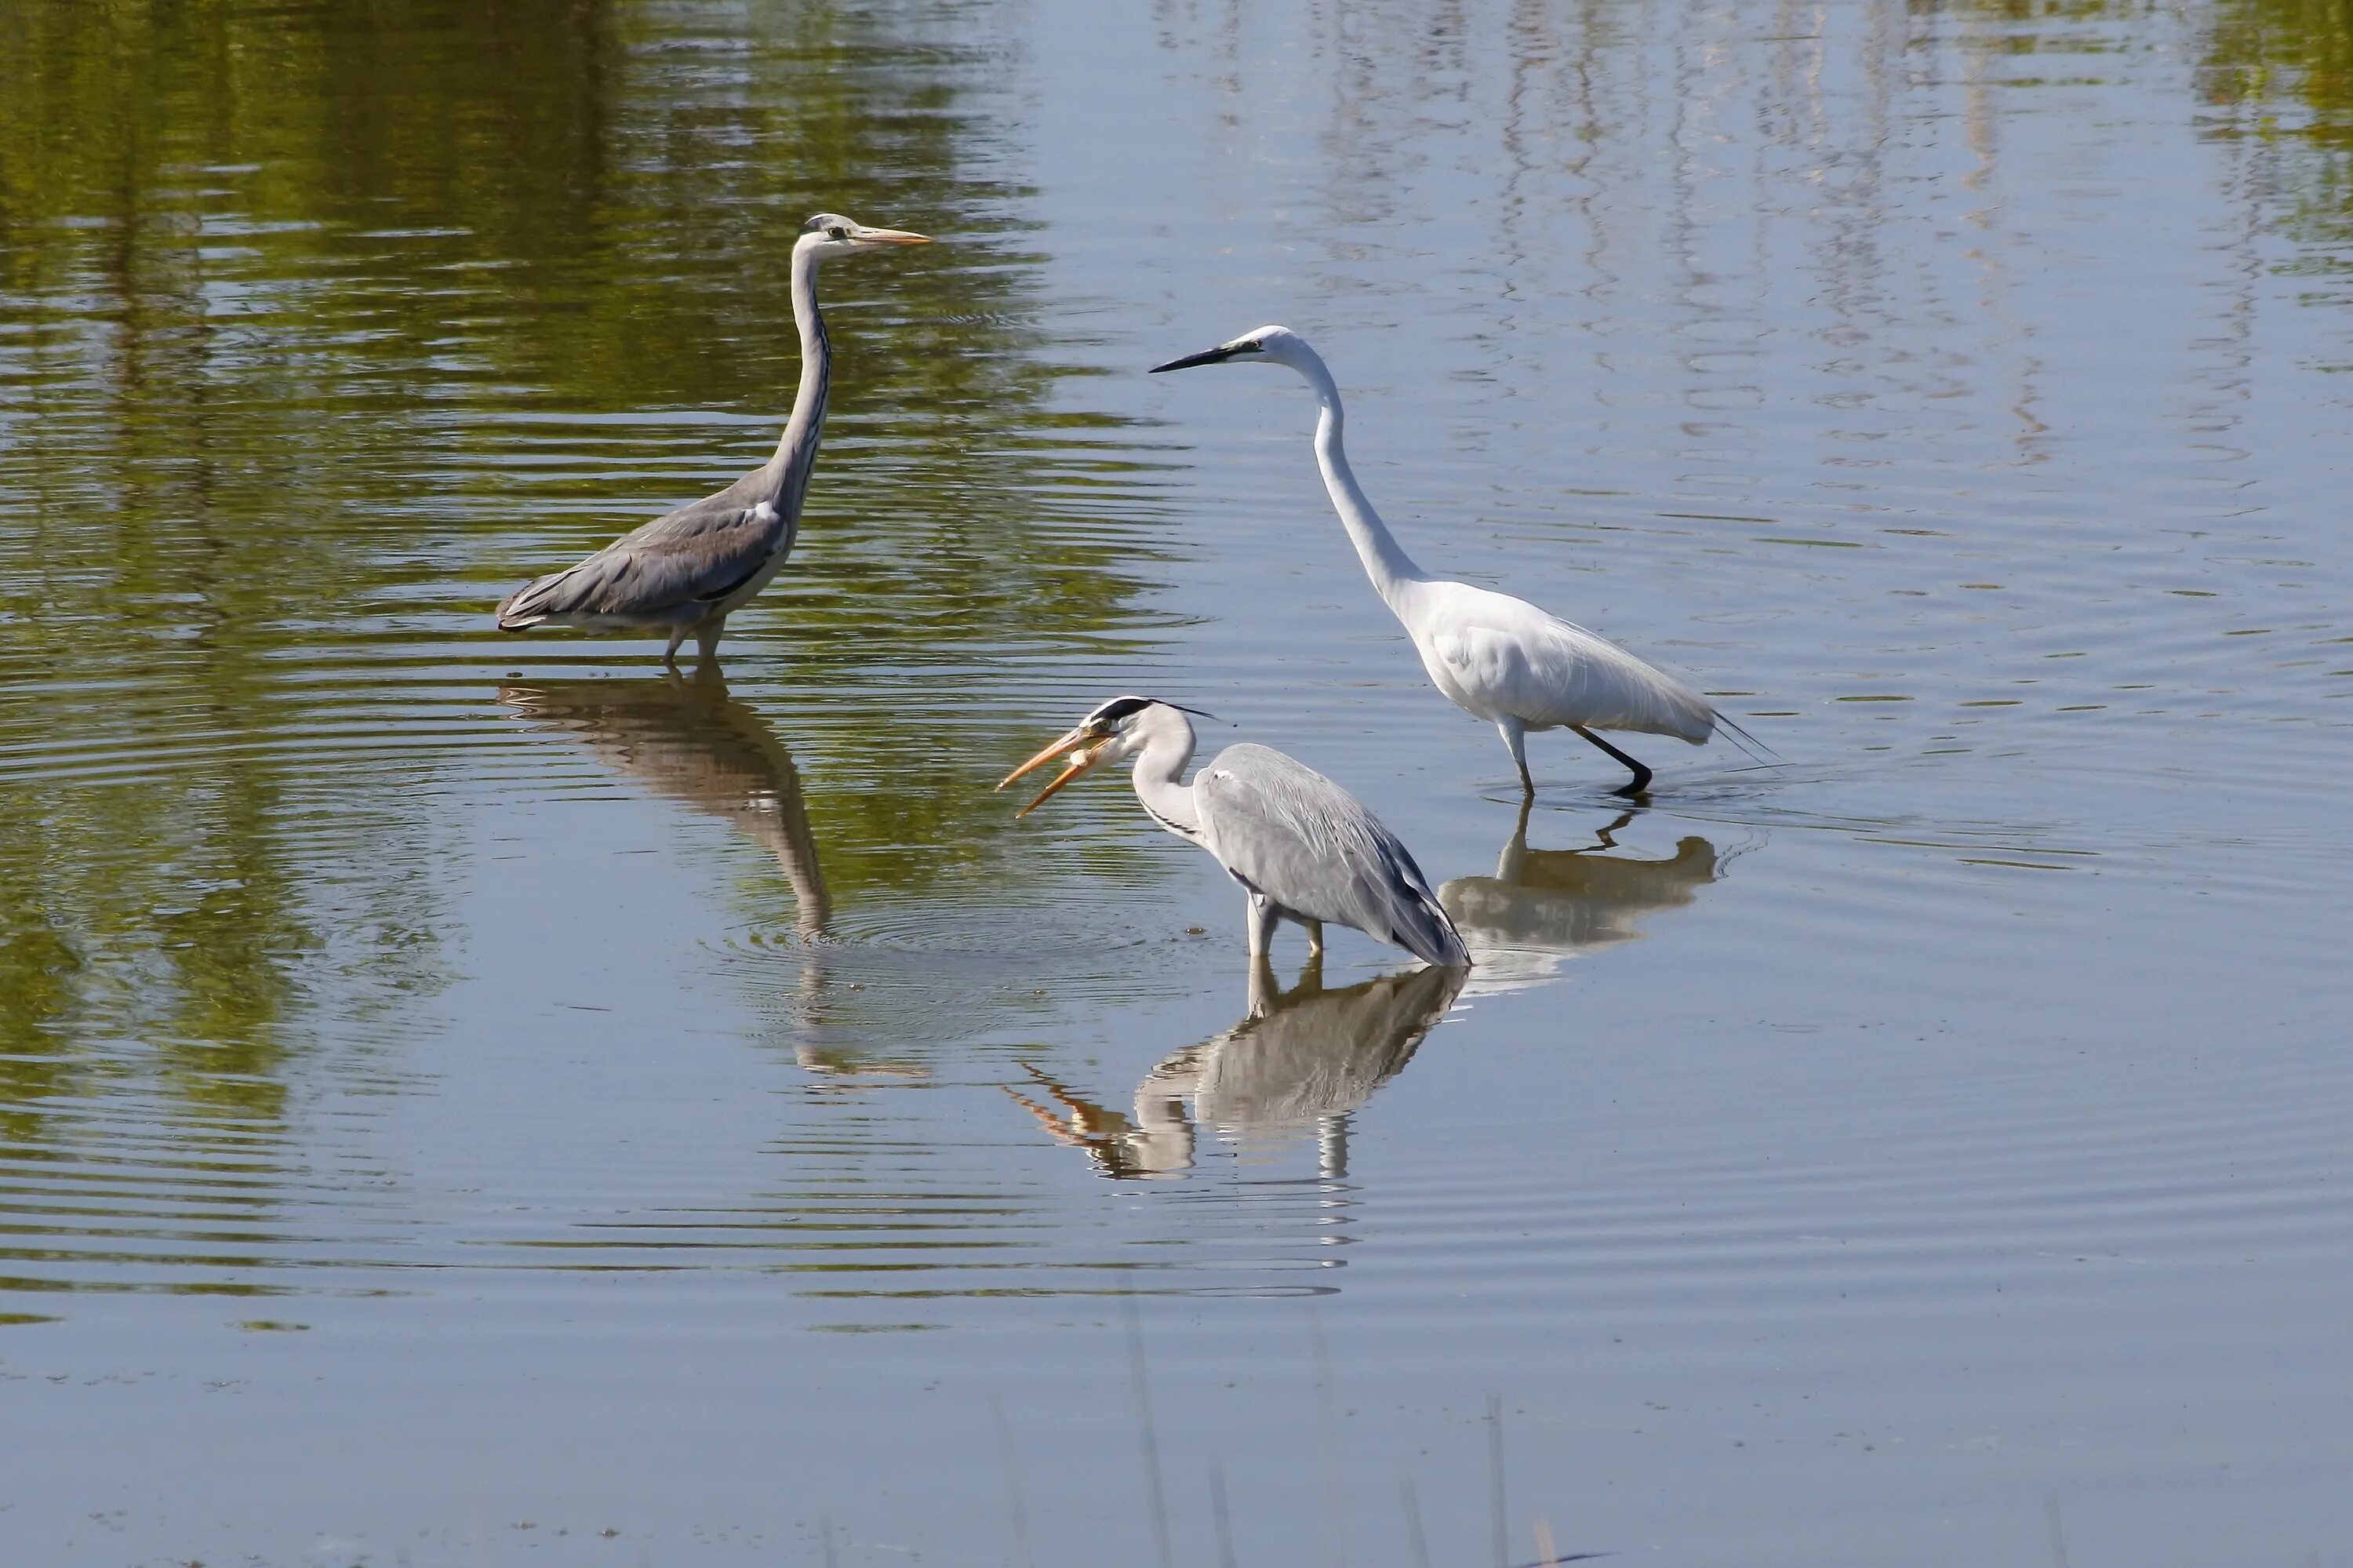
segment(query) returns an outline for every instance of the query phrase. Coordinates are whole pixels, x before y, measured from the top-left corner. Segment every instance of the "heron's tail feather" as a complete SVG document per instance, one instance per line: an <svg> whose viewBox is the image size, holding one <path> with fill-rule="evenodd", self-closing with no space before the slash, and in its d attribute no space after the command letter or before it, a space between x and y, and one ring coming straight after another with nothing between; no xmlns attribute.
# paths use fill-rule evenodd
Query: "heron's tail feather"
<svg viewBox="0 0 2353 1568"><path fill-rule="evenodd" d="M576 571L576 567L547 575L532 581L500 602L495 611L498 629L515 632L541 623L559 609L550 603L554 590Z"/></svg>
<svg viewBox="0 0 2353 1568"><path fill-rule="evenodd" d="M1392 934L1390 940L1427 963L1439 968L1469 968L1472 960L1453 921L1433 895L1419 891L1412 913L1421 917L1411 922L1409 929Z"/></svg>

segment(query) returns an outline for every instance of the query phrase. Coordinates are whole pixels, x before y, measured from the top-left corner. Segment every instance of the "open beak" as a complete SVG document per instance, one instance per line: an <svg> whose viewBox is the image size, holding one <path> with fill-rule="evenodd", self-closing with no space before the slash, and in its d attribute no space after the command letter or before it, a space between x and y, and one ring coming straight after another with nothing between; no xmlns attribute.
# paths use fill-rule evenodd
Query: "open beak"
<svg viewBox="0 0 2353 1568"><path fill-rule="evenodd" d="M908 246L933 243L932 238L913 232L886 228L861 227L854 231L850 237L853 242L860 245L888 246Z"/></svg>
<svg viewBox="0 0 2353 1568"><path fill-rule="evenodd" d="M1008 774L996 788L999 789L1056 759L1069 754L1071 761L1016 818L1025 817L1094 766L1105 738L1079 728L1068 732Z"/></svg>
<svg viewBox="0 0 2353 1568"><path fill-rule="evenodd" d="M1222 362L1255 345L1250 344L1222 344L1216 347L1152 366L1149 373L1155 374Z"/></svg>

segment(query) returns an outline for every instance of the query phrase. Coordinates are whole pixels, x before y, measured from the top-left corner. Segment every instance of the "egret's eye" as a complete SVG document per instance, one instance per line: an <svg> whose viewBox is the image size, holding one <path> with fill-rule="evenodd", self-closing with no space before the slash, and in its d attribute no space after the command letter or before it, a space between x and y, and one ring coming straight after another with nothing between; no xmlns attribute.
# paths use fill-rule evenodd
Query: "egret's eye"
<svg viewBox="0 0 2353 1568"><path fill-rule="evenodd" d="M833 239L839 241L846 239L848 236L846 228L840 226L834 226L828 230L829 237Z"/></svg>

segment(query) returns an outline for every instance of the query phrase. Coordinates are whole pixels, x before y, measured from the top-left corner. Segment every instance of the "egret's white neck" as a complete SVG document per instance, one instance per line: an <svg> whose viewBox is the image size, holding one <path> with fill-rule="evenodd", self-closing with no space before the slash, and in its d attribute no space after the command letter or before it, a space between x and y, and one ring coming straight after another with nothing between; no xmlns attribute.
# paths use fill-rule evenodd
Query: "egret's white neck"
<svg viewBox="0 0 2353 1568"><path fill-rule="evenodd" d="M800 377L794 404L777 447L763 471L781 509L797 515L811 472L820 440L829 386L830 360L829 342L815 292L818 246L808 236L795 244L790 265L790 297L801 350Z"/></svg>
<svg viewBox="0 0 2353 1568"><path fill-rule="evenodd" d="M1403 617L1412 587L1430 580L1397 542L1355 478L1344 448L1345 413L1336 384L1321 358L1302 344L1291 362L1318 395L1321 410L1314 444L1318 464L1330 499L1374 587L1391 609Z"/></svg>
<svg viewBox="0 0 2353 1568"><path fill-rule="evenodd" d="M1191 788L1179 780L1198 746L1194 730L1183 715L1171 707L1155 706L1138 720L1145 736L1133 766L1132 783L1140 802L1163 828L1192 842L1200 841L1200 823Z"/></svg>

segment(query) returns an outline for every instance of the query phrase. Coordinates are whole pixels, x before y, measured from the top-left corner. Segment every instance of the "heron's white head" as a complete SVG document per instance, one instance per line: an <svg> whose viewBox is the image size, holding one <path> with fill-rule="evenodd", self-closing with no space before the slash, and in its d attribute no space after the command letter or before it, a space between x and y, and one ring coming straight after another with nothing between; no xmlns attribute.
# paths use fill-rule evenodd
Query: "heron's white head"
<svg viewBox="0 0 2353 1568"><path fill-rule="evenodd" d="M807 219L795 249L807 249L822 256L932 243L929 237L907 231L869 227L839 214L819 213Z"/></svg>
<svg viewBox="0 0 2353 1568"><path fill-rule="evenodd" d="M1152 366L1153 374L1211 365L1234 364L1277 364L1303 370L1317 358L1304 339L1284 326L1271 324L1254 330L1215 347Z"/></svg>
<svg viewBox="0 0 2353 1568"><path fill-rule="evenodd" d="M1196 711L1157 700L1125 694L1100 705L1074 726L1007 776L996 788L999 789L1056 759L1068 756L1069 763L1018 816L1026 816L1072 781L1103 763L1123 761L1143 748L1170 721L1191 732L1182 715Z"/></svg>

